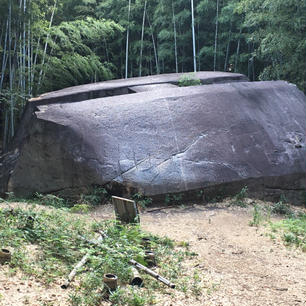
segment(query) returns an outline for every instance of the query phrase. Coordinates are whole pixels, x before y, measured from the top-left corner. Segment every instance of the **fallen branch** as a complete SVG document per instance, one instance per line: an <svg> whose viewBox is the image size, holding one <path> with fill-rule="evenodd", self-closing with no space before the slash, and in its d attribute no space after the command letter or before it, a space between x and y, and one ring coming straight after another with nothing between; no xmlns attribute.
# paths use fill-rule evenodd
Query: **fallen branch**
<svg viewBox="0 0 306 306"><path fill-rule="evenodd" d="M177 209L177 206L172 205L170 206L166 206L152 209L144 211L147 213L155 212L167 209L174 208L176 207Z"/></svg>

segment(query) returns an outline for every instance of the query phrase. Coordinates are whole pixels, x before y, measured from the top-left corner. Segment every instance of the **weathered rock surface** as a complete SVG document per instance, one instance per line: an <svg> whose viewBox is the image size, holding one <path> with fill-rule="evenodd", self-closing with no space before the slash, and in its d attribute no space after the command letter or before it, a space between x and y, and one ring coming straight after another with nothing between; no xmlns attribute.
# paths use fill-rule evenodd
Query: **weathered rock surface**
<svg viewBox="0 0 306 306"><path fill-rule="evenodd" d="M35 104L40 104L64 102L72 102L103 97L128 94L134 92L133 87L140 86L164 84L168 85L172 84L176 85L182 76L187 75L182 73L175 73L173 74L164 74L142 77L114 80L89 84L71 87L41 95L37 98L31 99L37 103ZM190 75L193 76L197 79L200 79L202 84L211 84L235 82L248 81L248 78L242 74L234 73L218 72L205 71L201 72L193 73Z"/></svg>
<svg viewBox="0 0 306 306"><path fill-rule="evenodd" d="M31 102L23 123L23 131L19 132L13 146L19 155L7 179L8 185L1 188L23 195L35 192L51 192L93 184L104 185L111 182L127 187L134 187L148 195L155 195L193 190L210 186L240 182L252 182L256 188L294 191L306 190L306 154L305 140L306 122L306 106L304 94L293 85L282 81L260 82L237 82L180 88L164 86L158 90L142 88L147 84L140 79L132 80L109 81L104 83L120 83L120 87L123 91L132 86L141 86L138 93L93 99L70 103L62 103L71 100L68 91L74 98L84 86L65 90L54 93L50 93ZM165 78L163 83L174 83Z"/></svg>

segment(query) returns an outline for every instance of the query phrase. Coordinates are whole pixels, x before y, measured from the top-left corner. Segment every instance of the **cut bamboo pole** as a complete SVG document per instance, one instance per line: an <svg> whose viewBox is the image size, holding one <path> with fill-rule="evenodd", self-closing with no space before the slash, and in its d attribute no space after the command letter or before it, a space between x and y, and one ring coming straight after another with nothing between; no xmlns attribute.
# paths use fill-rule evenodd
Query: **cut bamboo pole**
<svg viewBox="0 0 306 306"><path fill-rule="evenodd" d="M80 268L85 265L88 260L89 257L89 253L83 256L83 257L77 264L73 269L68 276L66 280L61 286L62 289L67 289L69 286L71 282L74 278Z"/></svg>
<svg viewBox="0 0 306 306"><path fill-rule="evenodd" d="M130 285L135 286L141 287L143 284L143 280L141 276L136 268L132 267L132 277L130 281Z"/></svg>
<svg viewBox="0 0 306 306"><path fill-rule="evenodd" d="M89 258L90 254L91 253L86 253L82 258L76 265L70 273L65 281L61 286L62 289L67 289L74 278L81 267L85 265ZM103 236L102 235L97 238L97 239L92 241L92 243L97 244L103 240Z"/></svg>
<svg viewBox="0 0 306 306"><path fill-rule="evenodd" d="M175 288L175 284L171 283L171 282L154 271L142 265L136 261L132 259L128 261L130 263L136 267L138 269L143 271L169 287L174 289Z"/></svg>

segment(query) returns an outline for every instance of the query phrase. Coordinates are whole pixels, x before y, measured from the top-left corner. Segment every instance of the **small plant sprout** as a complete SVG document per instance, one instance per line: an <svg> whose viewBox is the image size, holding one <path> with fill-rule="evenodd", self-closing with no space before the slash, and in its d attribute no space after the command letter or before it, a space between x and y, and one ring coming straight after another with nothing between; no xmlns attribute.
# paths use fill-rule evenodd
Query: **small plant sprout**
<svg viewBox="0 0 306 306"><path fill-rule="evenodd" d="M253 213L253 217L252 221L249 222L250 227L251 226L255 226L258 227L262 221L263 217L261 213L261 211L258 205L255 205L254 208Z"/></svg>

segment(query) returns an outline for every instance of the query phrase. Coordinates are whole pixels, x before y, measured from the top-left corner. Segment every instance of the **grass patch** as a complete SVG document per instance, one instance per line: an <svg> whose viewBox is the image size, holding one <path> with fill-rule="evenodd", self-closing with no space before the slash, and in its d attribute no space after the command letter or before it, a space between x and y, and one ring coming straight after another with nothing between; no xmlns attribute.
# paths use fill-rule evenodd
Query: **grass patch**
<svg viewBox="0 0 306 306"><path fill-rule="evenodd" d="M191 74L186 74L181 77L178 82L178 86L180 87L184 87L193 86L201 85L201 80L197 78L196 77L195 73L189 73Z"/></svg>
<svg viewBox="0 0 306 306"><path fill-rule="evenodd" d="M0 208L0 243L1 247L10 249L12 253L12 259L9 264L11 275L20 270L27 275L32 275L46 285L60 279L64 280L76 264L86 253L90 254L88 263L81 269L72 285L75 287L69 299L70 304L74 306L92 306L101 305L103 285L103 274L108 273L117 274L119 282L119 288L110 295L109 299L112 305L142 306L156 303L155 292L174 292L146 274L142 274L144 281L144 288L135 288L127 285L132 275L132 269L128 262L131 258L146 266L145 253L146 248L143 244L143 238L149 238L149 248L156 254L157 270L160 274L176 284L176 289L195 296L200 294L202 285L199 273L195 271L191 282L186 282L184 278L188 274L188 269L184 263L197 255L189 251L187 243L176 243L171 239L158 237L142 231L138 225L123 225L113 220L97 222L83 216L76 217L64 209L38 209L33 205L28 208ZM102 232L106 235L100 246L93 246L87 242L97 236L97 232Z"/></svg>
<svg viewBox="0 0 306 306"><path fill-rule="evenodd" d="M37 192L30 198L20 198L15 196L13 192L7 192L5 199L0 198L0 203L3 202L9 203L16 202L20 202L32 204L39 204L44 206L48 206L56 208L68 208L71 212L76 213L87 213L91 209L98 205L102 205L107 203L111 197L107 189L101 186L93 185L94 186L89 186L87 192L79 195L76 199L67 198L58 194L42 194ZM146 199L146 204L148 204L148 199Z"/></svg>
<svg viewBox="0 0 306 306"><path fill-rule="evenodd" d="M276 232L280 232L282 238L286 245L293 245L302 249L302 251L306 252L306 214L297 214L299 215L289 217L285 219L275 223L271 224L271 228L274 233Z"/></svg>

